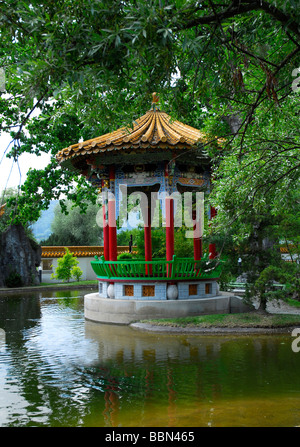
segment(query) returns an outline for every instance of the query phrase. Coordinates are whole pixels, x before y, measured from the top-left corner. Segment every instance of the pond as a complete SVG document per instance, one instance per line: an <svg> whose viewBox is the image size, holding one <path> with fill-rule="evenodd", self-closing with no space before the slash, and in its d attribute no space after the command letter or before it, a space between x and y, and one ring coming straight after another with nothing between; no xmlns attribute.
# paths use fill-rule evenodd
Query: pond
<svg viewBox="0 0 300 447"><path fill-rule="evenodd" d="M48 292L0 296L0 426L95 427L261 427L300 426L300 354L291 350L291 335L214 336L157 334L141 332L126 326L106 325L85 321L83 311L83 295L91 291L68 291Z"/></svg>

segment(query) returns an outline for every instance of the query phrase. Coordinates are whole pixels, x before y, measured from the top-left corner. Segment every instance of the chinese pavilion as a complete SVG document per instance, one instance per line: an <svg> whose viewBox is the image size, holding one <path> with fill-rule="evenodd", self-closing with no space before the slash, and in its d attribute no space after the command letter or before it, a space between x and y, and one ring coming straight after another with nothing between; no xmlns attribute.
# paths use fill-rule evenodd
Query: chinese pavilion
<svg viewBox="0 0 300 447"><path fill-rule="evenodd" d="M99 282L99 293L85 296L85 317L92 320L116 323L125 323L147 317L185 315L197 312L195 303L217 297L219 293L217 281L220 273L220 266L205 268L216 255L215 244L209 244L209 255L202 255L201 221L201 213L190 210L193 236L194 251L189 258L179 258L174 255L174 217L176 209L175 194L210 191L210 160L200 148L206 143L206 136L198 130L173 119L159 108L157 95L153 94L151 109L134 122L131 128L123 127L111 133L69 146L57 153L57 159L63 168L75 170L83 175L97 188L102 197L104 255L92 261L92 266ZM121 202L129 194L141 194L141 207L144 225L145 259L117 259L117 235L116 220L122 211ZM157 203L160 203L165 222L166 238L166 259L152 259L151 229ZM210 207L209 219L215 216L216 210Z"/></svg>

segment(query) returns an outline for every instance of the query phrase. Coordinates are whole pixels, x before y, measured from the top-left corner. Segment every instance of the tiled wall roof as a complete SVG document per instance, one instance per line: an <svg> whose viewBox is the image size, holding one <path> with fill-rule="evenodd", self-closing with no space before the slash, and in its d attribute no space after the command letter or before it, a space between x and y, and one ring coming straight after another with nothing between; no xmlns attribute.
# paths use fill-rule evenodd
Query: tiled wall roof
<svg viewBox="0 0 300 447"><path fill-rule="evenodd" d="M70 252L76 257L89 257L100 256L104 254L104 250L103 246L67 246ZM56 258L63 257L65 253L65 246L42 246L42 253L41 258ZM128 246L117 246L118 254L128 252Z"/></svg>

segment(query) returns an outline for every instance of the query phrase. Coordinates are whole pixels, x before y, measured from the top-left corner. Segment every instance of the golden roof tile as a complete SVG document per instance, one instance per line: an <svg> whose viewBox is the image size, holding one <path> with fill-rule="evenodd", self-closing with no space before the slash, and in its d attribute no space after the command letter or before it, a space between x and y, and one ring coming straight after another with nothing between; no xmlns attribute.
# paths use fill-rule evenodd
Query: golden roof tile
<svg viewBox="0 0 300 447"><path fill-rule="evenodd" d="M102 256L104 252L103 246L67 246L70 252L76 257L87 257ZM42 251L41 256L43 259L52 258L59 258L64 256L66 252L65 250L65 246L42 246ZM118 254L125 252L128 252L128 246L118 246L117 249Z"/></svg>
<svg viewBox="0 0 300 447"><path fill-rule="evenodd" d="M0 206L0 218L3 214L4 216L5 211L6 203L4 203L4 204Z"/></svg>
<svg viewBox="0 0 300 447"><path fill-rule="evenodd" d="M72 145L60 151L56 156L57 160L61 163L69 159L80 157L84 155L123 149L155 148L172 149L176 148L191 147L202 141L206 140L205 134L194 128L172 119L169 115L162 111L155 105L144 115L133 122L132 128L122 127L110 133ZM156 104L158 97L154 94L153 104Z"/></svg>

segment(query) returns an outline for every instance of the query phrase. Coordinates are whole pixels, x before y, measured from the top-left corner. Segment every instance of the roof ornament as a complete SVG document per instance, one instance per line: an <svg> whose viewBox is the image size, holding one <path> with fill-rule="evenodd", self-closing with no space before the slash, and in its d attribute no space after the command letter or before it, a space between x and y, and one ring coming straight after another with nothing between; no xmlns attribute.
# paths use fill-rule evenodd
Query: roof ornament
<svg viewBox="0 0 300 447"><path fill-rule="evenodd" d="M6 204L5 202L4 204L0 206L0 216L1 218L3 214L4 216Z"/></svg>
<svg viewBox="0 0 300 447"><path fill-rule="evenodd" d="M158 109L159 98L158 94L155 92L153 93L152 94L152 104L151 109L155 111L156 109L157 107Z"/></svg>

